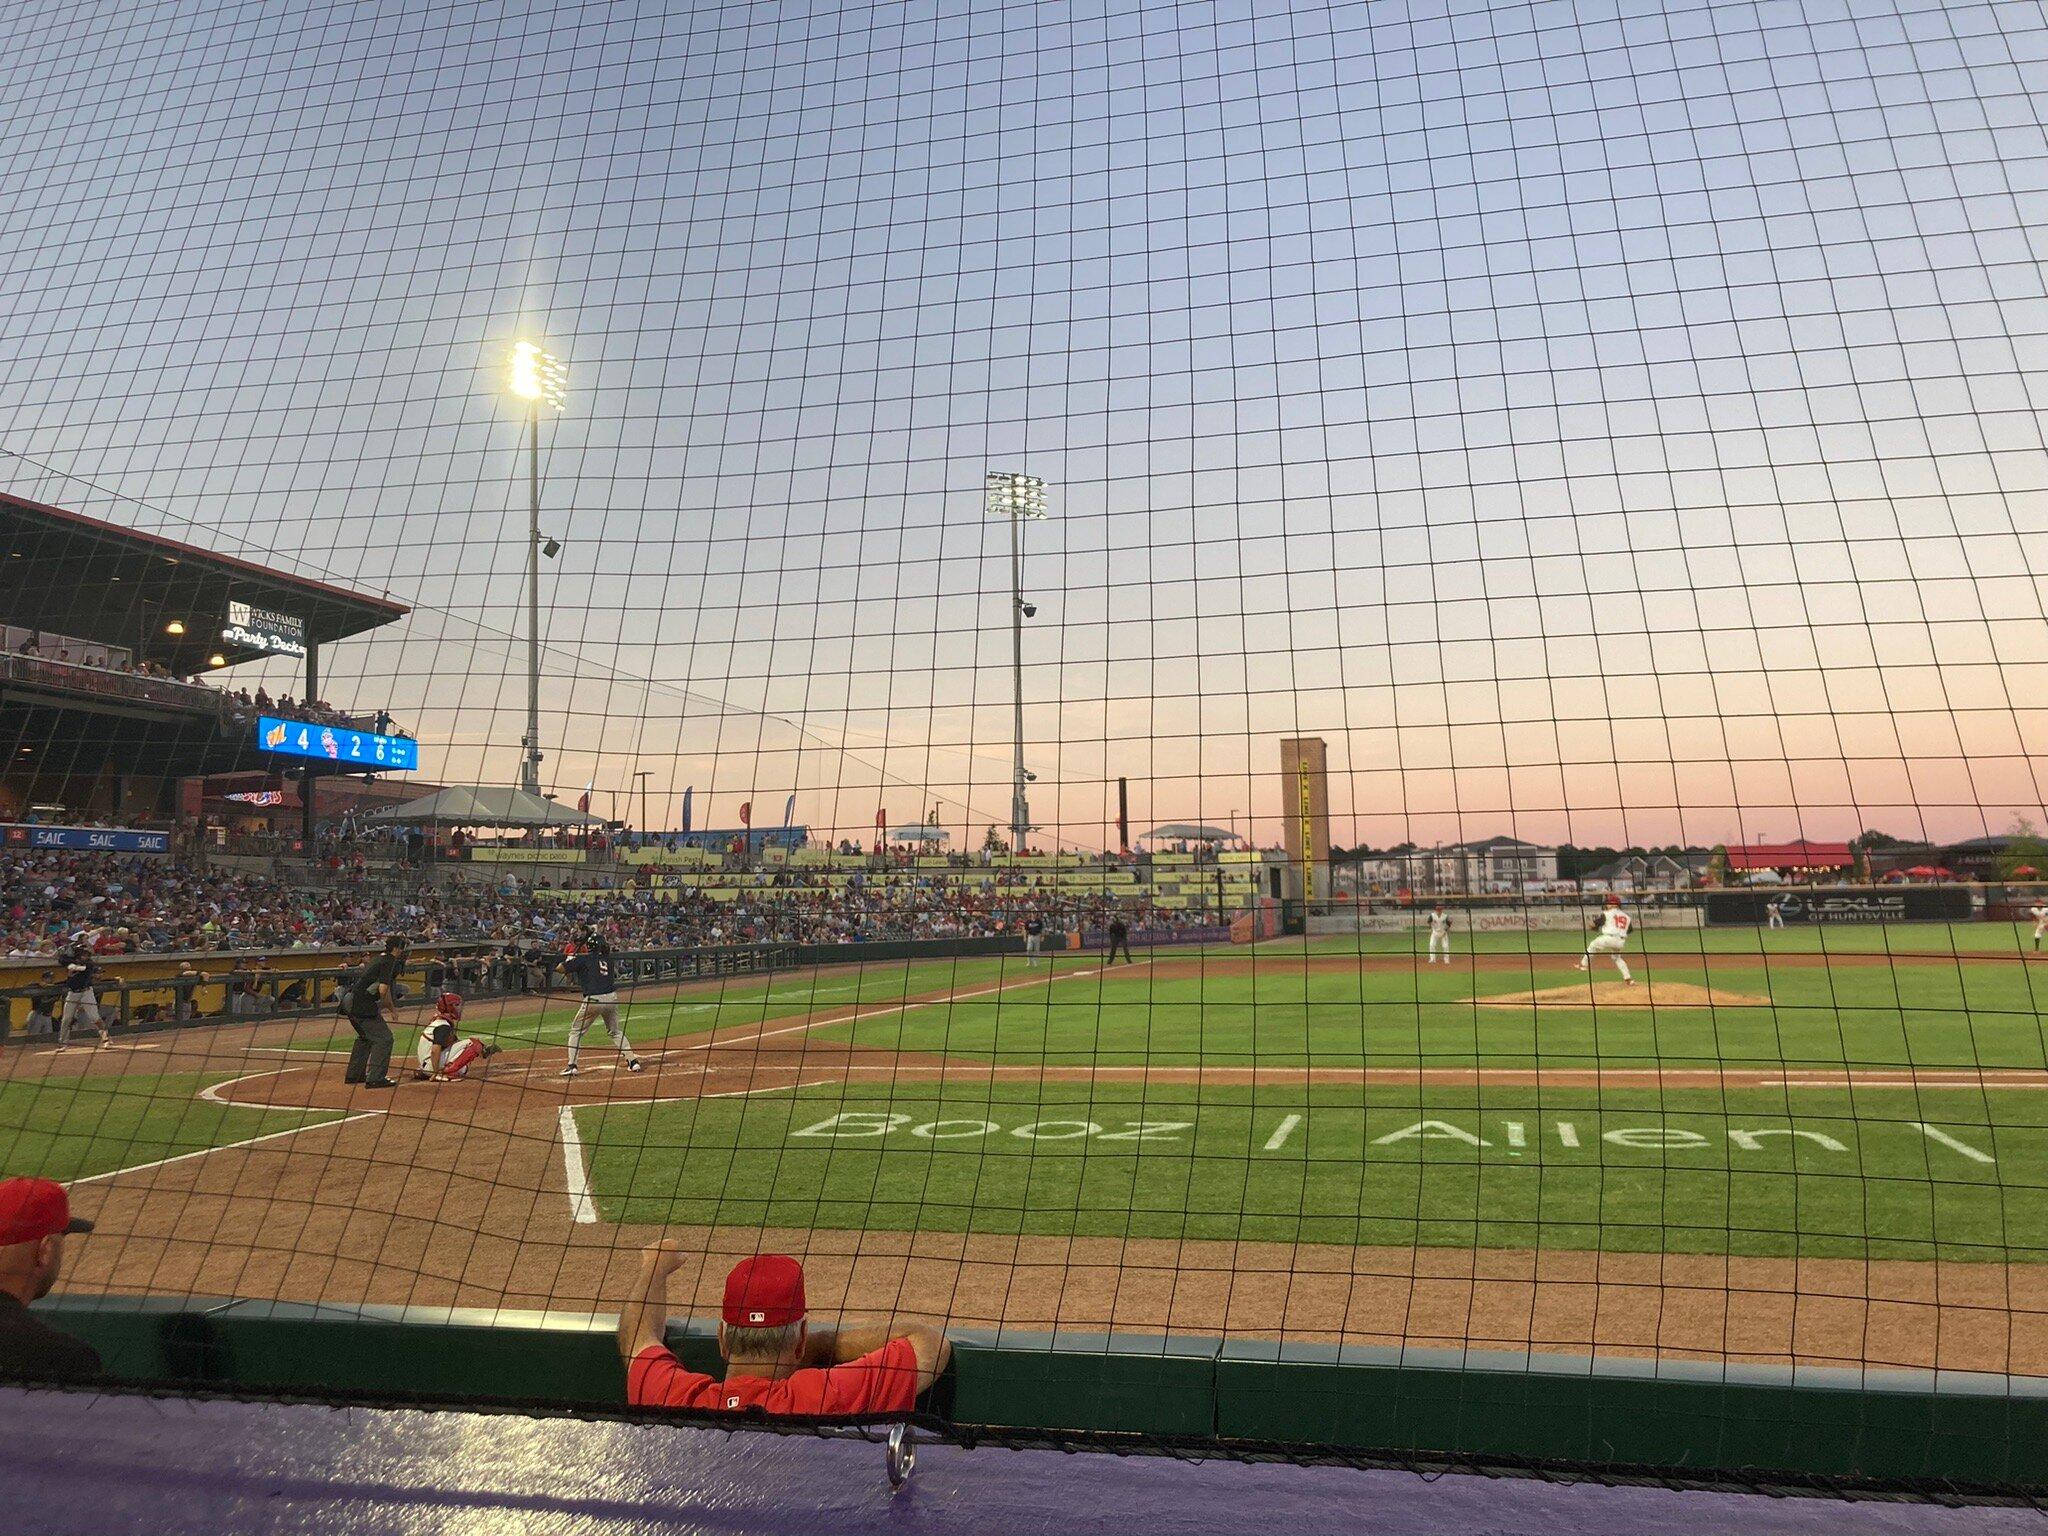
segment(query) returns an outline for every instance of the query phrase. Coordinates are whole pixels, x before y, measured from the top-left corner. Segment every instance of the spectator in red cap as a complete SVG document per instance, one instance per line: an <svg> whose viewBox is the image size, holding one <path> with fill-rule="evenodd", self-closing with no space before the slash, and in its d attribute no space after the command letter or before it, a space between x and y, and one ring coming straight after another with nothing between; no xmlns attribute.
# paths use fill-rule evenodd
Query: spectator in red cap
<svg viewBox="0 0 2048 1536"><path fill-rule="evenodd" d="M28 1304L50 1293L62 1268L65 1234L92 1230L91 1222L71 1216L65 1188L46 1179L18 1177L0 1181L0 1378L43 1380L87 1380L102 1374L101 1358L89 1345L49 1327L28 1311Z"/></svg>
<svg viewBox="0 0 2048 1536"><path fill-rule="evenodd" d="M755 1412L774 1415L866 1417L907 1412L947 1367L951 1346L937 1327L919 1323L895 1329L881 1325L812 1330L807 1324L803 1270L793 1257L769 1254L741 1261L726 1278L718 1340L726 1365L723 1381L687 1370L664 1343L668 1278L684 1261L679 1245L670 1238L648 1248L636 1293L622 1312L617 1333L621 1355L627 1366L628 1399L634 1406Z"/></svg>

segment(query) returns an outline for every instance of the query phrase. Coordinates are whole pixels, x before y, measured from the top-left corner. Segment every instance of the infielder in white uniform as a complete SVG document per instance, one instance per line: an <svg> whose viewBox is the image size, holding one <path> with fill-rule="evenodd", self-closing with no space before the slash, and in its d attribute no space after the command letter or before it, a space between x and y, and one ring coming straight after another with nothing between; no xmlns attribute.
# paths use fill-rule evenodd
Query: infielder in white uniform
<svg viewBox="0 0 2048 1536"><path fill-rule="evenodd" d="M1586 972L1594 955L1607 954L1626 983L1633 985L1634 979L1622 955L1633 920L1621 907L1621 897L1617 894L1609 894L1605 908L1596 922L1598 930L1576 968Z"/></svg>
<svg viewBox="0 0 2048 1536"><path fill-rule="evenodd" d="M2038 904L2028 909L2028 915L2034 919L2034 926L2032 938L2032 946L2035 951L2041 950L2044 932L2048 932L2048 905Z"/></svg>
<svg viewBox="0 0 2048 1536"><path fill-rule="evenodd" d="M1447 967L1451 964L1451 916L1440 903L1433 909L1428 920L1428 957L1426 963L1434 965L1440 952Z"/></svg>

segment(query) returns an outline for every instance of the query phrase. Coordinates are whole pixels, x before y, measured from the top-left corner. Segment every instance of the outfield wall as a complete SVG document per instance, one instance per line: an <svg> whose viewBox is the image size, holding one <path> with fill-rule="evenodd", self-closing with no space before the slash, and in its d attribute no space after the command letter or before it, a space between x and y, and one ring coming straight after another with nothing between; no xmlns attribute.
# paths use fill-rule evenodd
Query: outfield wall
<svg viewBox="0 0 2048 1536"><path fill-rule="evenodd" d="M928 1424L957 1439L1087 1440L1120 1449L1183 1447L1400 1457L1424 1455L1583 1467L1605 1475L1661 1473L1695 1479L1846 1478L1983 1490L2048 1488L2048 1379L1982 1374L1774 1367L1508 1352L1309 1346L1186 1336L1027 1334L956 1332L955 1365L923 1405ZM95 1345L115 1380L241 1395L627 1413L610 1316L59 1295L36 1305L40 1316ZM716 1369L715 1338L706 1326L672 1327L669 1341L692 1369Z"/></svg>
<svg viewBox="0 0 2048 1536"><path fill-rule="evenodd" d="M1456 932L1584 932L1597 907L1541 906L1467 909L1461 905L1452 912ZM1307 916L1307 932L1312 936L1422 934L1426 931L1428 907L1419 906L1408 909L1382 910L1339 910ZM1636 929L1696 929L1702 926L1702 910L1691 906L1666 906L1650 908L1630 908Z"/></svg>

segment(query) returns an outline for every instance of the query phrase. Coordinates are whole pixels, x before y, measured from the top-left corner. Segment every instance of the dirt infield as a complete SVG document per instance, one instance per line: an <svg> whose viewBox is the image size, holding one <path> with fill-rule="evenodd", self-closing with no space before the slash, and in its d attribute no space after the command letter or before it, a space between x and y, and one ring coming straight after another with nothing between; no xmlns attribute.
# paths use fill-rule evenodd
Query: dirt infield
<svg viewBox="0 0 2048 1536"><path fill-rule="evenodd" d="M73 1290L568 1312L612 1311L653 1229L574 1219L560 1129L565 1105L779 1092L807 1082L1029 1078L1051 1081L1471 1083L1664 1087L1964 1083L2020 1091L2048 1090L2048 1073L1896 1070L1586 1069L1015 1065L873 1050L813 1038L815 1030L910 1003L834 1007L647 1051L650 1071L628 1076L608 1048L586 1046L582 1076L560 1079L561 1047L507 1051L486 1081L371 1091L344 1086L338 1056L280 1051L301 1024L225 1024L129 1042L125 1050L22 1053L9 1068L14 1079L139 1071L227 1074L210 1095L228 1102L346 1113L305 1130L267 1125L248 1142L77 1182L77 1204L100 1228L76 1244L68 1286ZM712 1313L730 1259L767 1246L803 1255L816 1308L940 1315L959 1327L1217 1334L1350 1344L1406 1344L1739 1361L1918 1367L2048 1374L2048 1267L1972 1263L1732 1258L1709 1256L781 1229L669 1228L697 1252L674 1288L677 1309ZM1158 962L1156 976L1211 974L1238 956Z"/></svg>

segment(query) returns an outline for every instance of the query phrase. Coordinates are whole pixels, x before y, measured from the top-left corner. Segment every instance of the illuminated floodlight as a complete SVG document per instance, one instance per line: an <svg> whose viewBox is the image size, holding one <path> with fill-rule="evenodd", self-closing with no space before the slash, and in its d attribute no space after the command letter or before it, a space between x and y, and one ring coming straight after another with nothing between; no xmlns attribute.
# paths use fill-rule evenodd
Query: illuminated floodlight
<svg viewBox="0 0 2048 1536"><path fill-rule="evenodd" d="M1027 519L1044 519L1047 514L1046 484L1044 479L1019 473L989 472L985 479L988 511L993 515Z"/></svg>
<svg viewBox="0 0 2048 1536"><path fill-rule="evenodd" d="M511 357L510 388L512 395L536 405L545 402L558 411L566 409L566 366L560 359L529 342L515 342Z"/></svg>

